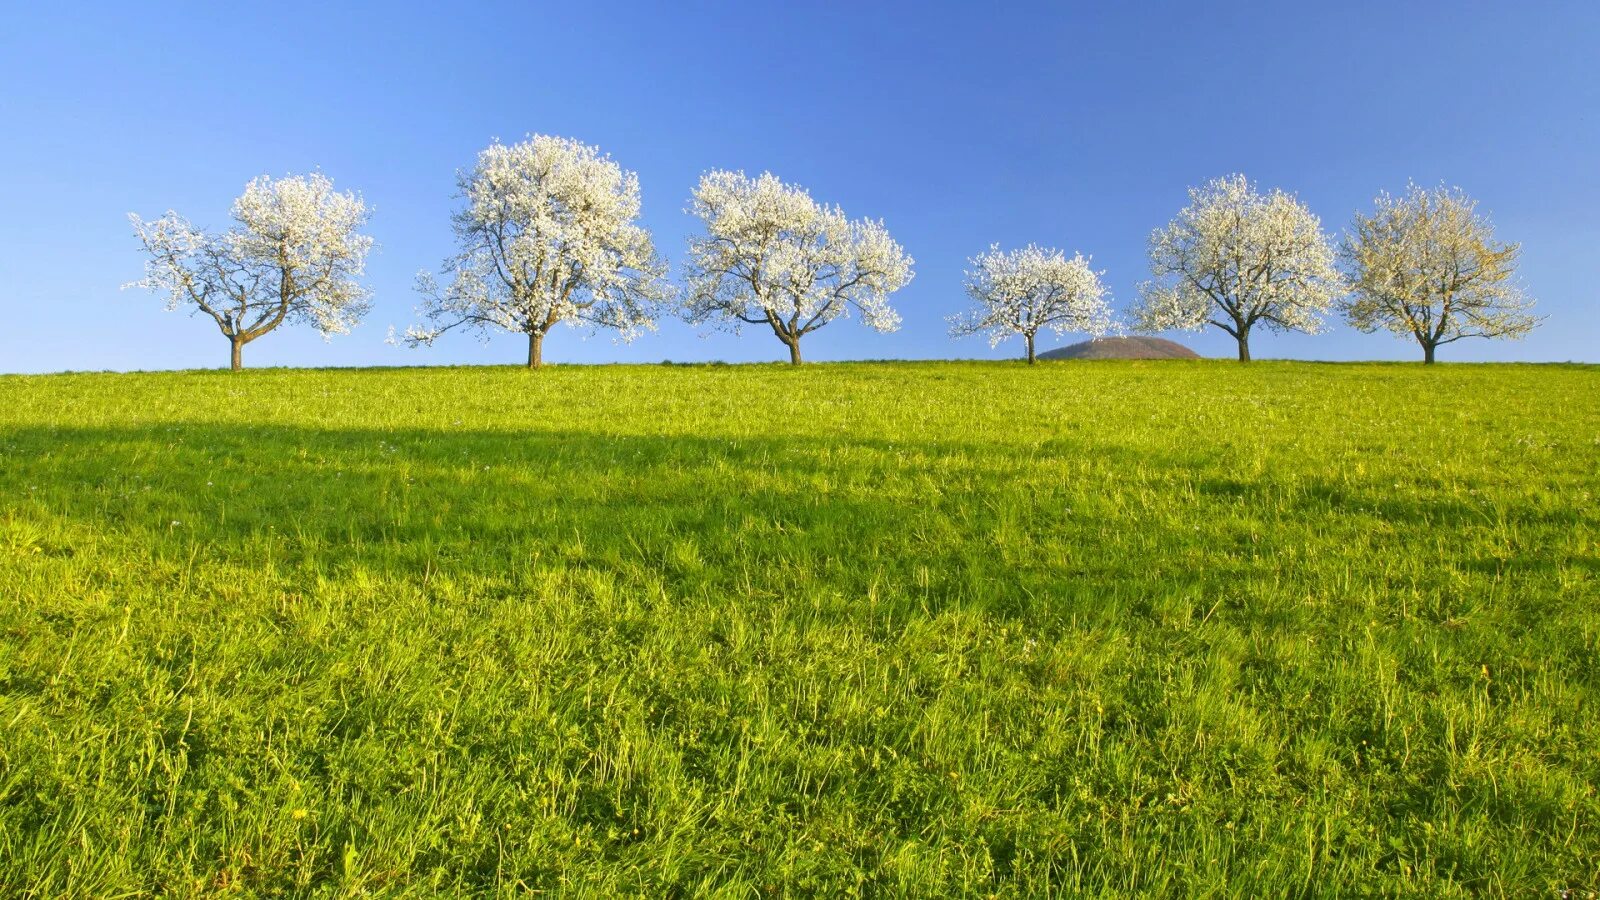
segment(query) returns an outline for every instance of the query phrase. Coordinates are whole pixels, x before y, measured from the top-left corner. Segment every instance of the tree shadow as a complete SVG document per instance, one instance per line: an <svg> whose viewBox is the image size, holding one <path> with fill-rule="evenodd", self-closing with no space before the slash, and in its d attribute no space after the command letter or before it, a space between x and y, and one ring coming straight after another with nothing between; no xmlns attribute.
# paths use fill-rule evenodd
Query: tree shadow
<svg viewBox="0 0 1600 900"><path fill-rule="evenodd" d="M673 590L775 597L796 594L853 598L886 587L930 607L976 599L996 612L1018 613L1044 597L1126 591L1138 568L1114 540L1099 553L1087 542L1070 568L1031 558L1017 549L1091 527L1048 503L1033 509L1034 495L1019 480L1040 451L961 441L903 443L857 438L644 435L550 429L361 428L165 423L145 426L27 428L0 432L0 490L13 508L60 527L39 541L44 557L69 557L84 551L85 540L121 542L125 551L175 557L196 553L201 566L231 563L324 573L360 568L408 579L477 577L517 589L516 573L532 567L649 572ZM1102 458L1134 468L1142 457L1128 449L1096 448ZM1127 532L1149 539L1150 525L1128 521Z"/></svg>
<svg viewBox="0 0 1600 900"><path fill-rule="evenodd" d="M1311 516L1358 514L1397 525L1449 528L1495 524L1499 509L1491 504L1474 504L1453 496L1402 496L1364 488L1336 478L1300 478L1290 491L1268 479L1248 480L1219 476L1202 479L1196 486L1202 495L1261 508L1278 508L1289 514ZM1535 507L1524 503L1511 511L1508 521L1530 525L1568 527L1598 521L1582 504L1554 502Z"/></svg>
<svg viewBox="0 0 1600 900"><path fill-rule="evenodd" d="M1485 511L1450 496L1392 496L1330 477L1281 481L1223 476L1191 460L1125 446L1080 446L1076 435L1035 447L952 439L897 442L856 436L625 434L596 429L354 428L192 422L153 425L37 427L0 431L0 492L11 509L156 553L198 552L203 563L261 560L324 571L363 567L406 578L471 575L492 580L531 566L646 570L673 588L766 596L812 593L854 597L887 585L931 604L974 598L1016 613L1040 598L1102 595L1134 602L1185 587L1226 582L1262 562L1255 536L1218 534L1117 506L1089 521L1063 507L1068 494L1114 493L1116 484L1029 486L1025 477L1038 463L1092 453L1101 472L1140 472L1191 480L1200 504L1224 515L1253 510L1272 523L1386 523L1403 528L1467 529L1485 524ZM1575 504L1522 505L1502 513L1518 524L1572 529L1594 520ZM1465 547L1457 563L1483 571L1566 564L1530 548L1507 557ZM67 557L79 552L79 540L63 534L38 539L41 555Z"/></svg>

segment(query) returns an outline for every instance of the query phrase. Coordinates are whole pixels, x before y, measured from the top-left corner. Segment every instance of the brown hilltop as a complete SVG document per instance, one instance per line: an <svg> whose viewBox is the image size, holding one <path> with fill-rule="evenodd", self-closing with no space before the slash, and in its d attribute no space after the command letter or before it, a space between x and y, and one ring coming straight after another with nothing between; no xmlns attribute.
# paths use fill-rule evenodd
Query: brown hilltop
<svg viewBox="0 0 1600 900"><path fill-rule="evenodd" d="M1043 360L1112 359L1196 359L1201 357L1192 350L1174 341L1154 337L1132 336L1128 337L1110 337L1087 341L1039 353L1038 358Z"/></svg>

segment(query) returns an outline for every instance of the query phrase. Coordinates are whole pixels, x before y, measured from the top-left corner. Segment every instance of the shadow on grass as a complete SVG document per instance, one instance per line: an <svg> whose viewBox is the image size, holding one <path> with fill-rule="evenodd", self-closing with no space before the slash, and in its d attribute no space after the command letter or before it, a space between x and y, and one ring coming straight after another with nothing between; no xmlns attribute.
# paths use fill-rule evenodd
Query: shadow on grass
<svg viewBox="0 0 1600 900"><path fill-rule="evenodd" d="M1104 488L1066 485L1042 493L1025 478L1041 451L968 442L907 443L853 438L644 435L570 431L442 429L359 429L185 424L152 427L23 429L0 433L0 490L42 516L78 526L78 538L41 538L44 555L71 557L84 534L134 543L136 551L177 556L196 553L203 564L232 560L327 572L358 566L400 578L429 579L440 573L495 579L535 566L569 569L643 570L676 590L774 598L798 594L842 598L891 587L929 608L975 600L994 613L1018 613L1052 597L1153 593L1155 582L1143 586L1128 543L1152 541L1150 523L1125 522L1124 540L1103 535L1105 522L1069 518L1062 492ZM1100 465L1137 467L1143 458L1130 450L1096 447ZM1071 561L1060 560L1065 543L1078 546ZM1194 540L1174 530L1174 541Z"/></svg>
<svg viewBox="0 0 1600 900"><path fill-rule="evenodd" d="M901 442L856 437L614 434L573 430L375 429L194 424L136 427L40 428L0 431L0 488L18 510L27 504L103 535L124 534L159 548L200 546L207 559L257 555L267 543L277 562L380 566L390 574L429 575L453 565L484 576L532 562L578 566L640 565L686 586L750 592L860 592L881 575L913 586L924 601L977 596L1005 607L1040 595L1118 593L1131 598L1170 591L1188 574L1192 586L1239 579L1274 563L1248 540L1213 532L1212 524L1242 514L1284 525L1286 542L1308 521L1359 530L1364 523L1460 530L1492 524L1483 510L1450 497L1398 497L1333 478L1301 478L1289 488L1270 478L1245 480L1217 472L1221 463L1078 441L1070 431L1042 448L953 440ZM1152 518L1117 501L1118 479L1131 471L1152 484L1192 483L1198 500L1191 526ZM1519 525L1572 528L1590 520L1576 504L1506 509L1497 514ZM1457 562L1482 571L1565 566L1532 546L1521 553L1467 556ZM1054 485L1029 483L1041 466L1093 459L1093 472L1056 465ZM64 557L77 552L72 543L41 540L41 551ZM1087 504L1088 515L1074 515L1068 504Z"/></svg>

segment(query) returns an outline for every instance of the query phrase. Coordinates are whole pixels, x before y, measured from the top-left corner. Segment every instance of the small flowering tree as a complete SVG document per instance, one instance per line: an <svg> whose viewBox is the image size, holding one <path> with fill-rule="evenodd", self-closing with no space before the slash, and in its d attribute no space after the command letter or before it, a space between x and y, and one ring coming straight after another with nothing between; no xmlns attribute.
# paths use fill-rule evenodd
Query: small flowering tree
<svg viewBox="0 0 1600 900"><path fill-rule="evenodd" d="M453 277L443 286L428 272L417 277L427 324L408 328L404 339L413 346L430 344L449 329L464 328L487 334L497 330L527 335L529 369L541 367L543 339L558 322L615 329L624 342L653 327L656 310L667 299L666 264L655 252L650 233L636 222L641 208L638 179L593 147L565 138L537 135L510 147L496 142L479 154L475 168L458 176L464 206L452 219L459 250L443 267Z"/></svg>
<svg viewBox="0 0 1600 900"><path fill-rule="evenodd" d="M867 326L881 333L897 329L900 319L886 298L912 280L912 260L877 221L847 219L839 208L820 205L802 188L787 185L769 173L753 179L741 172L715 171L703 175L692 197L690 211L702 219L706 232L690 239L686 317L691 324L714 321L737 330L744 324L766 325L789 350L791 364L801 363L801 338L854 308Z"/></svg>
<svg viewBox="0 0 1600 900"><path fill-rule="evenodd" d="M1476 212L1476 203L1458 189L1427 190L1412 185L1405 197L1378 196L1374 214L1357 216L1342 253L1353 291L1342 303L1349 324L1368 334L1383 328L1400 337L1413 337L1423 349L1425 363L1433 364L1437 347L1464 338L1521 338L1540 322L1531 312L1533 303L1513 281L1520 245L1495 242L1490 221Z"/></svg>
<svg viewBox="0 0 1600 900"><path fill-rule="evenodd" d="M1214 180L1189 192L1190 202L1171 223L1151 234L1149 251L1154 281L1144 284L1134 318L1139 328L1155 331L1177 328L1197 330L1209 324L1235 337L1241 362L1250 360L1249 336L1256 324L1275 330L1315 333L1322 329L1321 314L1331 307L1343 289L1334 261L1334 251L1316 216L1290 195L1278 190L1263 196L1242 174Z"/></svg>
<svg viewBox="0 0 1600 900"><path fill-rule="evenodd" d="M348 332L368 310L368 292L358 284L373 239L358 232L369 214L359 195L336 192L327 176L316 174L275 179L264 176L252 180L231 207L236 226L218 235L201 231L172 211L151 222L130 213L129 217L147 256L144 278L128 285L166 294L169 311L187 305L210 316L231 344L231 369L242 368L241 348L286 322L307 322L326 336Z"/></svg>
<svg viewBox="0 0 1600 900"><path fill-rule="evenodd" d="M1041 328L1060 334L1077 330L1098 338L1112 328L1111 313L1099 276L1080 253L1068 259L1062 251L1030 245L1022 250L1002 251L994 244L989 251L971 259L965 289L978 307L949 318L953 338L987 333L991 347L1012 336L1020 335L1025 339L1027 363L1036 363L1035 340Z"/></svg>

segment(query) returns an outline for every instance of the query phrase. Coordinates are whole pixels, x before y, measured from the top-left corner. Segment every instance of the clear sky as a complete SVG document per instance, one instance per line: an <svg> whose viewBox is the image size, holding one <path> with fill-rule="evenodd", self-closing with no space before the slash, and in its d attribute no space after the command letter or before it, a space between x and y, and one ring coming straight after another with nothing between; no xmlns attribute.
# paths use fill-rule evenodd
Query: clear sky
<svg viewBox="0 0 1600 900"><path fill-rule="evenodd" d="M413 276L449 255L455 174L489 141L543 132L592 142L641 176L646 222L676 269L694 220L683 212L694 181L709 167L769 170L854 215L881 218L916 261L916 280L893 298L906 324L884 336L843 319L806 338L807 359L1015 356L1021 347L947 338L944 317L962 307L965 260L990 245L1035 242L1091 254L1123 309L1146 274L1145 238L1184 204L1186 187L1232 171L1295 193L1337 231L1379 191L1449 182L1477 197L1504 238L1524 244L1522 279L1548 320L1525 342L1464 341L1441 351L1441 360L1600 360L1600 3L1336 3L766 4L425 4L362 9L355 4L13 4L0 20L0 372L225 366L228 346L210 321L164 310L157 296L118 287L142 273L126 214L177 210L199 225L226 226L228 205L252 176L321 170L372 205L374 311L357 331L325 342L311 329L278 330L246 348L246 365L365 365L522 362L522 337L447 337L429 350L386 345L387 330L413 321ZM545 343L547 361L778 360L784 353L769 333L710 334L671 321L630 345L561 328ZM1318 337L1259 335L1252 342L1257 357L1416 359L1415 345L1338 326ZM1230 355L1229 338L1217 332L1176 336L1208 355Z"/></svg>

